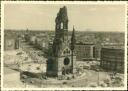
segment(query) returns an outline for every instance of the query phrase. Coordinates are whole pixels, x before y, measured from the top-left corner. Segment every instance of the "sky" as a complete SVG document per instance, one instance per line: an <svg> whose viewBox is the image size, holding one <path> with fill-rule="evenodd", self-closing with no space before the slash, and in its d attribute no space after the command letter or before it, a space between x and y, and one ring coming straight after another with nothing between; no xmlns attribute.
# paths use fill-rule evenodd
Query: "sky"
<svg viewBox="0 0 128 91"><path fill-rule="evenodd" d="M64 6L68 7L67 8L69 23L69 30L72 30L74 24L76 30L81 31L109 31L124 32L125 28L125 6L123 5L80 5L76 4L74 5L70 4L66 5L60 4L22 4L5 4L4 9L4 28L7 29L15 29L19 30L23 29L36 30L55 30L55 19L60 8Z"/></svg>

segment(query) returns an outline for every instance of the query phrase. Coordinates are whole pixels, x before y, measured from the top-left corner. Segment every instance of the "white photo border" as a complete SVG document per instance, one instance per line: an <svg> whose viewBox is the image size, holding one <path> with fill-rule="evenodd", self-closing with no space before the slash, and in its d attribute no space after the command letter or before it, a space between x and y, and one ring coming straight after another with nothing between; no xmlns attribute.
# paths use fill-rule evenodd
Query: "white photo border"
<svg viewBox="0 0 128 91"><path fill-rule="evenodd" d="M127 14L127 10L128 6L127 5L127 1L90 1L92 2L88 1L55 1L57 2L53 1L1 1L1 88L3 91L6 90L127 90L127 17L128 19ZM75 87L71 88L49 88L51 87L45 88L4 88L3 85L3 64L4 48L4 5L6 4L64 4L62 5L67 4L77 4L82 5L86 4L85 5L89 4L102 5L115 5L119 4L120 5L124 5L125 7L125 59L124 57L125 61L125 65L124 70L125 68L124 72L125 70L124 77L124 87L92 87L94 88L90 87L86 87L82 88L84 87L74 88Z"/></svg>

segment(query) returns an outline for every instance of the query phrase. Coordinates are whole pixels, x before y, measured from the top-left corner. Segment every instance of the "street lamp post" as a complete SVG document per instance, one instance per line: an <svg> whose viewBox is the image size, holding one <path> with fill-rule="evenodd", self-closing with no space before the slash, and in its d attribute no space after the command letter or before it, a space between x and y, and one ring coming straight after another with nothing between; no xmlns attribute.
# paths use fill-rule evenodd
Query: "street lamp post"
<svg viewBox="0 0 128 91"><path fill-rule="evenodd" d="M99 85L99 78L100 80L99 75L99 70L98 73L98 87Z"/></svg>
<svg viewBox="0 0 128 91"><path fill-rule="evenodd" d="M73 49L72 51L72 74L73 72Z"/></svg>

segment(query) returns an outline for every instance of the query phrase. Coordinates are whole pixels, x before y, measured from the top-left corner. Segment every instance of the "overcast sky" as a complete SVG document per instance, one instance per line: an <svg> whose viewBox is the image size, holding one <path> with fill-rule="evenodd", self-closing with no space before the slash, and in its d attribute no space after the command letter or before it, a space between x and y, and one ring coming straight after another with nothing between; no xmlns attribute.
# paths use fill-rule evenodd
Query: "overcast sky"
<svg viewBox="0 0 128 91"><path fill-rule="evenodd" d="M69 24L69 30L72 30L73 25L75 26L76 30L85 31L85 30L92 31L124 31L125 23L125 9L124 5L65 5L67 8L68 12ZM55 18L61 6L62 8L64 5L52 5L32 4L6 4L4 8L4 25L5 29L24 29L41 30L54 30L55 28Z"/></svg>

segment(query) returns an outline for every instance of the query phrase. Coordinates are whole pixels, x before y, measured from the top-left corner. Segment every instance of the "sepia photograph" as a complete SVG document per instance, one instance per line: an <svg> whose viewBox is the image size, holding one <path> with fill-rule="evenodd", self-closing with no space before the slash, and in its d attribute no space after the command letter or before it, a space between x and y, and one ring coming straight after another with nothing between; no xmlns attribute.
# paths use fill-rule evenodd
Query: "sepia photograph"
<svg viewBox="0 0 128 91"><path fill-rule="evenodd" d="M60 91L57 89L61 89L64 91L67 89L74 89L87 90L91 89L112 90L123 90L127 89L127 39L127 10L125 2L119 3L109 2L103 3L93 2L89 3L85 2L41 2L37 1L33 2L16 2L2 1L1 8L2 12L1 13L1 48L1 89L6 90L14 91L10 89L21 90L26 90L30 89L30 91L37 89L47 89L52 88L52 91Z"/></svg>

